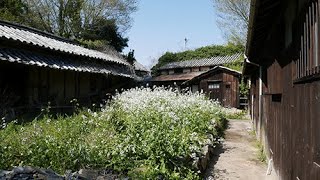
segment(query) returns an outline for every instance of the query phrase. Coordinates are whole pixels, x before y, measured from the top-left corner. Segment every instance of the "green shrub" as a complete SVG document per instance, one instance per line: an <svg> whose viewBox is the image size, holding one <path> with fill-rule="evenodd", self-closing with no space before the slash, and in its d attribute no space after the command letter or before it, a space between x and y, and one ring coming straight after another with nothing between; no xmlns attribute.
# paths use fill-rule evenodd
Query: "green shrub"
<svg viewBox="0 0 320 180"><path fill-rule="evenodd" d="M257 150L258 148L258 152L257 156L258 160L264 163L266 163L267 159L267 157L264 150L264 146L260 143L262 142L257 141L256 144Z"/></svg>
<svg viewBox="0 0 320 180"><path fill-rule="evenodd" d="M230 113L231 112L227 113L226 114L226 118L229 119L235 119L241 120L245 120L249 119L245 116L249 113L245 110L243 110L239 111L238 109L238 111Z"/></svg>
<svg viewBox="0 0 320 180"><path fill-rule="evenodd" d="M108 168L128 175L134 178L157 178L161 176L166 179L195 179L200 178L196 168L192 164L191 154L200 155L202 147L207 144L214 145L223 132L227 123L225 116L218 103L208 100L201 94L180 94L172 90L166 90L162 88L151 90L151 88L129 90L115 96L113 102L100 112L82 111L76 115L69 117L53 119L48 116L24 125L18 125L11 123L4 129L0 131L0 169L8 169L18 165L29 165L50 168L63 174L67 169L74 170L81 168Z"/></svg>

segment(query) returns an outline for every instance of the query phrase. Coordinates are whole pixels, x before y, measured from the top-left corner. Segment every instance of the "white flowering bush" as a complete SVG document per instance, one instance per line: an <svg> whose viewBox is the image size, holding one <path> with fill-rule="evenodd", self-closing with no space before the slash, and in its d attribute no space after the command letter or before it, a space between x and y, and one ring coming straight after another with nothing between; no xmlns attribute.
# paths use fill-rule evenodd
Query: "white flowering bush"
<svg viewBox="0 0 320 180"><path fill-rule="evenodd" d="M224 130L226 123L225 115L218 103L208 100L203 94L180 93L171 89L157 88L135 88L116 95L111 103L99 112L83 111L71 117L61 117L54 120L49 117L24 125L9 124L6 128L0 131L0 169L7 169L18 164L45 167L49 167L61 173L68 169L75 170L82 168L108 168L135 178L195 179L199 178L198 169L192 165L192 156L199 156L203 147L208 144L214 145Z"/></svg>

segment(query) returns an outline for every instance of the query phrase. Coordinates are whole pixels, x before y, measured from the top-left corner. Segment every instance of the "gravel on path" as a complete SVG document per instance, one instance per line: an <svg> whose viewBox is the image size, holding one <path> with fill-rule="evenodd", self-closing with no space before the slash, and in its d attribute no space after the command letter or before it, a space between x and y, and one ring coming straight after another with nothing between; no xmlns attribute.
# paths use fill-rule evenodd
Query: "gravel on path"
<svg viewBox="0 0 320 180"><path fill-rule="evenodd" d="M229 180L237 179L244 180L273 180L277 179L275 174L273 171L270 175L266 175L267 169L267 164L259 161L257 157L258 150L255 144L255 138L252 133L252 126L251 121L247 120L229 120L229 127L226 132L224 141L220 147L216 149L213 160L211 161L210 168L207 170L205 179L212 180L210 179Z"/></svg>

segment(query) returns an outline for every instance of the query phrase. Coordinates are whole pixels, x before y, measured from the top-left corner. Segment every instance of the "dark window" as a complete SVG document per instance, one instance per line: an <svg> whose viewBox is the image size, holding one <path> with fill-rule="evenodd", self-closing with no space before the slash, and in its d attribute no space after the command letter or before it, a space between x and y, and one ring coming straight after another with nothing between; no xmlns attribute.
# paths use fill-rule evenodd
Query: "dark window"
<svg viewBox="0 0 320 180"><path fill-rule="evenodd" d="M232 86L229 84L227 84L226 87L228 89Z"/></svg>
<svg viewBox="0 0 320 180"><path fill-rule="evenodd" d="M272 102L281 102L282 98L282 94L272 94Z"/></svg>
<svg viewBox="0 0 320 180"><path fill-rule="evenodd" d="M174 73L183 73L183 69L181 68L176 68L178 69L174 69Z"/></svg>

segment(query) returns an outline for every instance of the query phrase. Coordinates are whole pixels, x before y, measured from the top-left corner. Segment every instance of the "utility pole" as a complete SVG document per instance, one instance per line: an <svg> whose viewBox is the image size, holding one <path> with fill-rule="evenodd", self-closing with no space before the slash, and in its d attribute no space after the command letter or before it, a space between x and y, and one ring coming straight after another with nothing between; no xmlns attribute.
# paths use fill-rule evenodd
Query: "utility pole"
<svg viewBox="0 0 320 180"><path fill-rule="evenodd" d="M185 51L187 48L187 44L189 40L189 39L186 38L184 39L185 43Z"/></svg>

